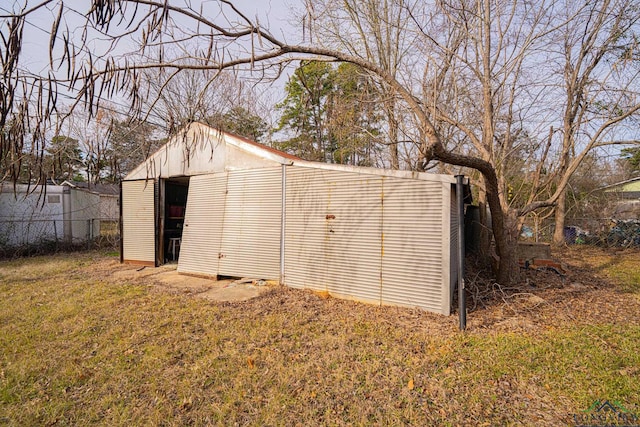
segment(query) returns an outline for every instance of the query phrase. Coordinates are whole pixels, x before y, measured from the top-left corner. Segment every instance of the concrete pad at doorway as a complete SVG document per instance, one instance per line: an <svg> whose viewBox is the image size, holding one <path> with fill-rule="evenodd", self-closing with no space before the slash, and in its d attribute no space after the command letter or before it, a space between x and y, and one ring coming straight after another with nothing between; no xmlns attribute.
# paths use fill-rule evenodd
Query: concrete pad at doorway
<svg viewBox="0 0 640 427"><path fill-rule="evenodd" d="M241 284L233 286L234 285L220 288L213 288L197 295L197 297L215 301L247 301L260 295L268 288L265 286L260 286L260 287L248 284Z"/></svg>
<svg viewBox="0 0 640 427"><path fill-rule="evenodd" d="M127 279L145 283L151 282L162 289L169 291L178 292L213 301L221 301L228 302L249 300L258 296L265 292L270 286L265 285L259 286L265 281L248 279L236 280L232 279L216 280L212 278L197 277L178 273L176 264L170 264L159 267L129 268L115 272L113 276L123 279Z"/></svg>
<svg viewBox="0 0 640 427"><path fill-rule="evenodd" d="M271 287L261 280L244 279L240 280L231 279L217 280L210 278L192 276L178 273L176 264L166 264L159 267L144 267L129 265L122 265L120 270L111 273L114 278L146 284L152 284L163 290L185 294L213 301L223 301L227 302L240 301L246 301L261 295Z"/></svg>

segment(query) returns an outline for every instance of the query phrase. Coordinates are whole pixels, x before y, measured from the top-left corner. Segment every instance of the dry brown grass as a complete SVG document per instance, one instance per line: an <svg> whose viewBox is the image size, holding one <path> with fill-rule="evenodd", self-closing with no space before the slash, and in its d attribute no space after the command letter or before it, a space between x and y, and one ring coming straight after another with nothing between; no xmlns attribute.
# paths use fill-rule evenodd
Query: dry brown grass
<svg viewBox="0 0 640 427"><path fill-rule="evenodd" d="M566 253L572 272L563 283L553 276L531 275L527 288L501 289L489 284L483 302L469 316L469 331L458 333L456 318L391 307L377 307L329 298L314 293L276 287L257 299L240 303L215 303L164 290L156 283L114 279L112 273L122 268L115 259L91 252L67 257L61 255L0 263L0 425L355 425L567 425L573 413L584 410L596 399L614 399L635 410L640 394L640 304L638 293L598 277L588 262L580 266ZM634 260L637 254L622 254L617 266Z"/></svg>

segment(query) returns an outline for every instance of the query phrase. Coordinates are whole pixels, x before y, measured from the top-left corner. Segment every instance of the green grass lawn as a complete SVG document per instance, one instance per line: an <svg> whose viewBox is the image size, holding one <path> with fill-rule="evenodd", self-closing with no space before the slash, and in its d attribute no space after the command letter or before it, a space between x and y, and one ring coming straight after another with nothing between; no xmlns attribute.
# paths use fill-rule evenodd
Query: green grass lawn
<svg viewBox="0 0 640 427"><path fill-rule="evenodd" d="M640 412L640 304L635 273L612 275L611 285L548 290L535 293L544 303L529 305L497 301L469 314L469 330L463 334L457 330L457 318L392 307L378 307L327 298L312 293L278 287L258 298L244 303L216 303L159 290L157 286L114 279L109 274L120 267L115 259L94 252L0 262L0 425L343 425L571 425L572 415L586 410L597 400L615 401L634 413ZM619 255L616 272L638 259L638 252Z"/></svg>

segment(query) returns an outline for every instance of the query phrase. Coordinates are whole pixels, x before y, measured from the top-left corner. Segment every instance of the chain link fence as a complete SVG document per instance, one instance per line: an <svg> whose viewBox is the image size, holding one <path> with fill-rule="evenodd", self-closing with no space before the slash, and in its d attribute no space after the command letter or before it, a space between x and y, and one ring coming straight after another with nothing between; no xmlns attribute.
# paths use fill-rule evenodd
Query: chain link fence
<svg viewBox="0 0 640 427"><path fill-rule="evenodd" d="M603 218L599 219L587 218L575 218L567 221L563 231L564 243L568 245L590 245L608 248L640 248L640 219L621 219ZM536 224L528 221L522 228L521 237L523 241L552 243L556 225L550 223Z"/></svg>
<svg viewBox="0 0 640 427"><path fill-rule="evenodd" d="M92 218L79 220L49 219L0 219L0 257L4 258L11 257L51 253L70 250L95 249L119 250L120 241L119 220L110 218Z"/></svg>
<svg viewBox="0 0 640 427"><path fill-rule="evenodd" d="M589 245L607 248L633 248L640 249L640 187L640 180L636 178L588 192L575 190L567 194L565 224L561 234L563 242L568 245ZM522 229L521 238L526 241L549 243L554 242L555 224L555 217L553 209L545 209L528 214Z"/></svg>

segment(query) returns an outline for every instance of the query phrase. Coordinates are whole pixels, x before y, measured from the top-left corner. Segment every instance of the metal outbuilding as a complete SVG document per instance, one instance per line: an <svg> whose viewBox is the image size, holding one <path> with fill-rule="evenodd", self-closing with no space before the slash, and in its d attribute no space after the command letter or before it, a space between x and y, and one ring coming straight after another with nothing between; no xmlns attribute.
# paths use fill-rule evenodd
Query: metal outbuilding
<svg viewBox="0 0 640 427"><path fill-rule="evenodd" d="M251 141L194 122L123 179L121 190L121 261L156 266L178 257L178 271L184 274L245 277L274 280L291 287L325 291L334 296L377 304L415 307L449 315L457 269L457 225L456 180L453 176L309 162Z"/></svg>
<svg viewBox="0 0 640 427"><path fill-rule="evenodd" d="M7 248L34 246L49 243L80 244L89 241L100 234L100 214L99 210L100 198L97 194L64 185L37 185L15 184L8 182L0 182L0 245Z"/></svg>

